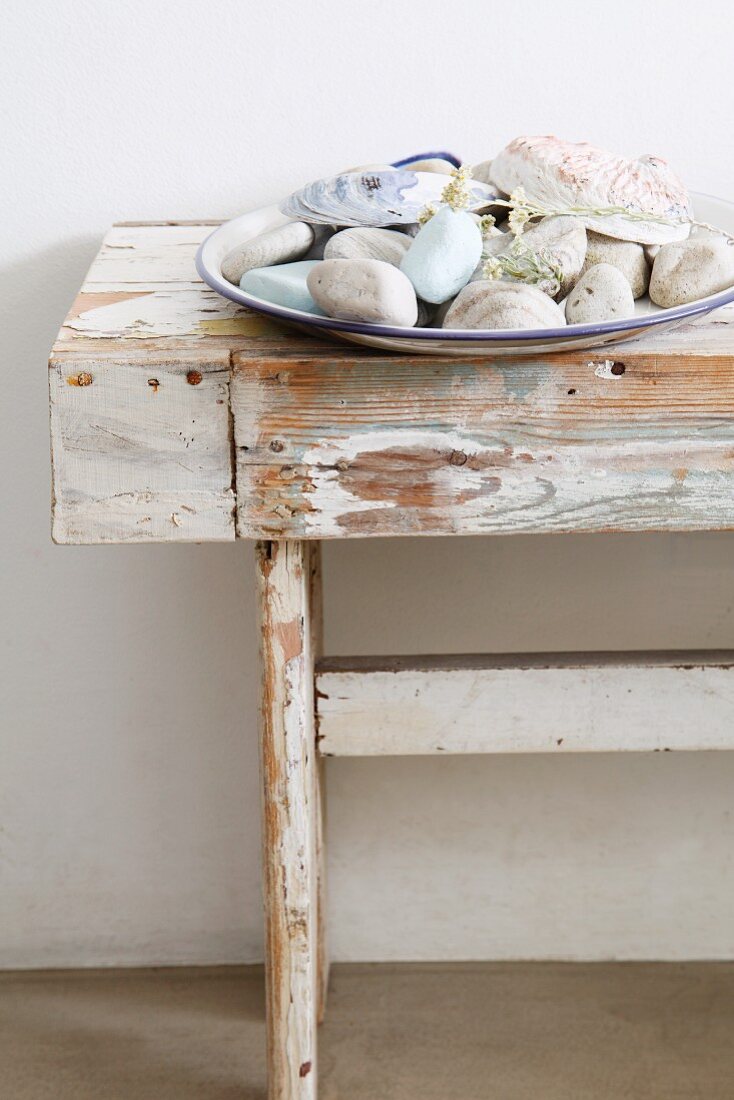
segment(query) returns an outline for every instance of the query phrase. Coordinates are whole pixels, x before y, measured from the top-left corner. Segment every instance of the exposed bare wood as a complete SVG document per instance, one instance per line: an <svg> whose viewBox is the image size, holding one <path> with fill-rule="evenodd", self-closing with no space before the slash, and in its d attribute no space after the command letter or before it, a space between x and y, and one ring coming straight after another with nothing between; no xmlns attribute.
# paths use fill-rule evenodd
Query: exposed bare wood
<svg viewBox="0 0 734 1100"><path fill-rule="evenodd" d="M578 354L518 362L409 359L298 360L292 363L235 357L232 396L237 454L238 533L243 536L264 532L280 537L342 537L572 531L725 529L734 526L734 356L687 354L652 355L637 348L624 353L615 374L599 374L595 357Z"/></svg>
<svg viewBox="0 0 734 1100"><path fill-rule="evenodd" d="M317 1089L317 958L318 940L317 791L314 708L314 669L311 612L311 550L301 541L258 544L258 569L261 615L262 672L261 746L263 807L263 851L266 919L266 964L269 1100L315 1100Z"/></svg>
<svg viewBox="0 0 734 1100"><path fill-rule="evenodd" d="M316 673L319 750L327 755L389 755L528 752L659 751L734 748L734 651L700 651L684 653L554 654L416 658L347 658L322 662Z"/></svg>
<svg viewBox="0 0 734 1100"><path fill-rule="evenodd" d="M54 355L72 348L75 355L117 353L159 353L176 349L200 352L210 347L222 350L270 347L276 355L281 347L310 346L309 336L285 328L217 295L201 282L193 265L197 247L210 232L212 223L160 223L115 226L109 231L62 328L54 348Z"/></svg>

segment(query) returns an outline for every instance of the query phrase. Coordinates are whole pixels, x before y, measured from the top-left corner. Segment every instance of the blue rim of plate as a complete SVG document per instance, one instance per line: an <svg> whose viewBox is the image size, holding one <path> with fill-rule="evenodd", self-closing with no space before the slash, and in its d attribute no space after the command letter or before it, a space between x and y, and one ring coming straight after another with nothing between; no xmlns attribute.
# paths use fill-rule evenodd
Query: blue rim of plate
<svg viewBox="0 0 734 1100"><path fill-rule="evenodd" d="M456 168L461 167L462 161L453 154L447 151L431 151L423 153L416 154L391 163L394 168L406 167L415 162L437 159L446 161L450 163Z"/></svg>
<svg viewBox="0 0 734 1100"><path fill-rule="evenodd" d="M284 321L323 330L408 339L486 343L531 342L600 336L611 333L642 330L662 324L670 324L710 312L734 301L734 286L716 294L681 306L613 321L582 325L567 325L561 328L486 330L475 330L387 326L332 318L283 307L248 294L205 267L202 259L207 243L220 230L220 225L200 245L195 258L196 270L203 281L221 295L258 313ZM455 155L445 152L418 154L393 163L395 167L403 167L417 160L440 158L461 165ZM734 206L731 202L703 192L695 192L702 197Z"/></svg>

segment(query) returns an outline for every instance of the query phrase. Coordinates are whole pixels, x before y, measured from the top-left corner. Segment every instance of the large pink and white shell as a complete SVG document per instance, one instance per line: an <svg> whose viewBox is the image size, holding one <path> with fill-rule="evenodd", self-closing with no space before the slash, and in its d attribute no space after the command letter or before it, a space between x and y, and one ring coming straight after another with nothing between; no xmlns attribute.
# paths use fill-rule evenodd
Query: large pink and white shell
<svg viewBox="0 0 734 1100"><path fill-rule="evenodd" d="M660 244L687 238L689 230L688 220L692 212L687 189L662 158L646 154L633 161L599 149L588 143L565 142L553 136L517 137L495 157L491 164L490 177L493 184L507 194L522 186L531 202L562 212L570 206L604 207L617 206L666 218L675 224L666 225L652 220L630 220L621 215L602 216L586 215L581 218L586 227L611 237L648 244Z"/></svg>

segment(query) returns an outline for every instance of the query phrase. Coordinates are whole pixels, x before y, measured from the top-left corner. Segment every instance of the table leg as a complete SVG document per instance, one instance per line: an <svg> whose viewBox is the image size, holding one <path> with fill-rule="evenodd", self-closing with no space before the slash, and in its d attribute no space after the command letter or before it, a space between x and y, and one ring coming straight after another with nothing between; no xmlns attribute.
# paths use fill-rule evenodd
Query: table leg
<svg viewBox="0 0 734 1100"><path fill-rule="evenodd" d="M318 792L317 811L317 1023L322 1023L325 1015L330 967L328 949L326 911L326 762L322 756L317 755L317 788ZM310 545L311 611L311 635L314 661L323 655L323 615L321 549L320 543L313 541Z"/></svg>
<svg viewBox="0 0 734 1100"><path fill-rule="evenodd" d="M319 617L314 580L318 578L318 548L302 540L258 543L258 573L260 596L262 671L261 722L261 752L263 808L264 887L266 918L266 993L269 1100L317 1100L316 1032L319 1007L318 900L319 799L314 716L314 657Z"/></svg>

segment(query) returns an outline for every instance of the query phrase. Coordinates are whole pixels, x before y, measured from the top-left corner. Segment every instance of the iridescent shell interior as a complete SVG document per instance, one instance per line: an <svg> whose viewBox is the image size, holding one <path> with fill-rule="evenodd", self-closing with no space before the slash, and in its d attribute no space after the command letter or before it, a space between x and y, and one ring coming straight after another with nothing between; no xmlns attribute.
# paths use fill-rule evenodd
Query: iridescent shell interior
<svg viewBox="0 0 734 1100"><path fill-rule="evenodd" d="M447 177L440 174L427 172L414 172L407 169L395 169L344 173L340 175L315 181L297 190L280 204L280 211L289 217L315 224L336 225L348 227L377 227L416 223L421 212L428 204L439 204ZM479 181L469 180L470 203L469 210L478 211L488 208L497 196L495 188Z"/></svg>

